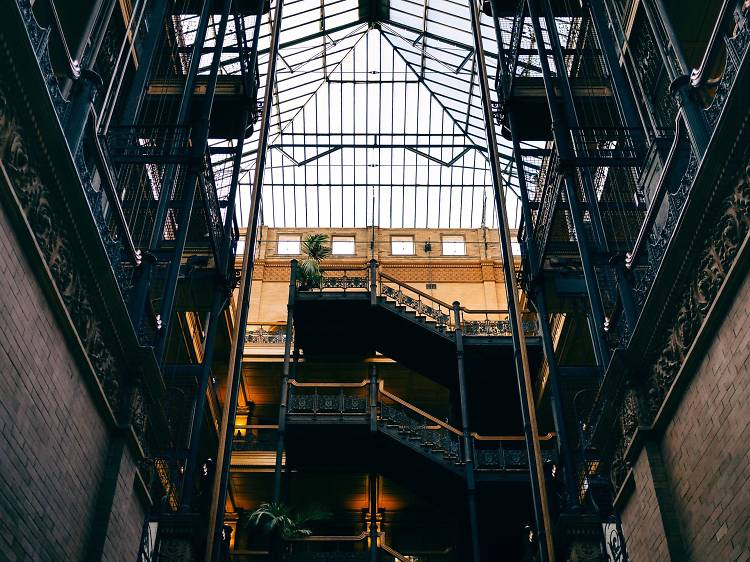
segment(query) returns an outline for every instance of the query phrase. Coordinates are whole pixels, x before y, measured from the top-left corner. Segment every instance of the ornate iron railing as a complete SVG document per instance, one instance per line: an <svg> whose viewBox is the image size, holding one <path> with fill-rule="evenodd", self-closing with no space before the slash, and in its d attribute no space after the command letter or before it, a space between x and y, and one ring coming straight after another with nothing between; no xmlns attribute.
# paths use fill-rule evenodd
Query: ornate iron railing
<svg viewBox="0 0 750 562"><path fill-rule="evenodd" d="M512 335L510 318L508 310L473 310L461 307L461 326L463 335L468 336L486 336L495 337ZM532 313L524 313L522 323L524 334L528 336L535 336L539 335L539 328L536 315Z"/></svg>
<svg viewBox="0 0 750 562"><path fill-rule="evenodd" d="M276 322L272 323L248 323L248 327L245 333L245 344L278 345L283 345L286 341L286 322Z"/></svg>
<svg viewBox="0 0 750 562"><path fill-rule="evenodd" d="M387 428L393 429L408 439L416 441L431 452L441 455L445 460L458 464L465 461L461 445L462 439L462 432L385 390L381 383L378 394L379 408L379 423Z"/></svg>
<svg viewBox="0 0 750 562"><path fill-rule="evenodd" d="M213 169L209 156L207 156L204 162L203 170L199 180L200 194L203 205L202 208L204 217L205 227L208 233L214 255L218 262L221 257L221 252L225 245L225 239L224 222L222 218Z"/></svg>
<svg viewBox="0 0 750 562"><path fill-rule="evenodd" d="M419 315L435 322L437 326L452 330L455 328L452 316L452 306L432 296L406 284L387 274L379 272L378 281L379 295L401 306L411 309Z"/></svg>
<svg viewBox="0 0 750 562"><path fill-rule="evenodd" d="M528 454L526 450L524 438L520 436L501 437L481 436L473 433L473 458L476 469L484 471L503 471L528 470ZM556 456L554 434L550 434L540 437L540 443L542 447L542 462L550 461L555 462Z"/></svg>
<svg viewBox="0 0 750 562"><path fill-rule="evenodd" d="M715 128L733 83L750 41L750 28L747 17L747 7L743 8L743 0L725 0L700 66L691 72L691 85L700 92L706 105L705 112L706 120L710 127Z"/></svg>
<svg viewBox="0 0 750 562"><path fill-rule="evenodd" d="M632 251L626 257L626 264L628 268L637 272L637 282L634 288L637 306L643 305L661 263L686 201L698 168L699 159L687 136L684 122L678 117L675 138L659 183Z"/></svg>
<svg viewBox="0 0 750 562"><path fill-rule="evenodd" d="M291 380L289 390L288 414L292 415L297 414L316 415L335 415L366 414L368 410L368 382L364 381L360 383L302 383Z"/></svg>

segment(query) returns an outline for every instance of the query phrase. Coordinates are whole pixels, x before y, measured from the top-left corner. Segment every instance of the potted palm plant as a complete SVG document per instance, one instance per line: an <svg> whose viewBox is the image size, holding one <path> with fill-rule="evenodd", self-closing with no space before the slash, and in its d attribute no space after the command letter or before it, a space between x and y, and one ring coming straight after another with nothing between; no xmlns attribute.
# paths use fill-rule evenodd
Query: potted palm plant
<svg viewBox="0 0 750 562"><path fill-rule="evenodd" d="M309 523L330 518L330 514L325 510L316 506L303 510L295 510L282 503L270 502L262 504L247 515L243 515L240 521L240 527L254 526L270 536L275 559L285 559L286 549L282 548L285 542L305 537L312 534L312 530L306 527Z"/></svg>
<svg viewBox="0 0 750 562"><path fill-rule="evenodd" d="M301 247L303 255L298 267L298 274L300 281L300 289L307 290L319 287L322 281L321 262L331 255L331 249L327 244L329 239L327 235L323 234L309 234L302 242Z"/></svg>

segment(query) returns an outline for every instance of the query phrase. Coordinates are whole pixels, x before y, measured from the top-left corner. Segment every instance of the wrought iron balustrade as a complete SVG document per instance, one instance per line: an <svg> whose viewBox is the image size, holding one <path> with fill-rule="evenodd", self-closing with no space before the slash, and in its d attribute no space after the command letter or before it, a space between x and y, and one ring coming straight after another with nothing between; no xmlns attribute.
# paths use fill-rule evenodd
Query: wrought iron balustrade
<svg viewBox="0 0 750 562"><path fill-rule="evenodd" d="M489 336L493 337L502 336L512 336L510 316L508 310L473 310L461 307L461 327L463 335L468 336ZM535 336L539 335L539 329L536 315L529 313L525 313L522 319L522 323L524 334L528 336Z"/></svg>
<svg viewBox="0 0 750 562"><path fill-rule="evenodd" d="M747 10L742 0L725 0L723 4L700 66L691 72L691 85L699 91L704 98L706 120L711 128L715 128L740 66L750 43L750 25L748 25Z"/></svg>
<svg viewBox="0 0 750 562"><path fill-rule="evenodd" d="M335 415L368 414L368 382L364 381L360 383L301 383L297 381L290 381L289 391L288 413L292 415L296 414L319 415Z"/></svg>
<svg viewBox="0 0 750 562"><path fill-rule="evenodd" d="M454 329L454 322L452 316L452 306L400 281L385 273L379 272L378 281L379 295L399 306L405 307L414 311L418 315L433 321L440 327L452 330Z"/></svg>
<svg viewBox="0 0 750 562"><path fill-rule="evenodd" d="M626 257L626 266L634 272L636 279L635 292L637 306L642 307L662 261L687 199L698 169L699 158L688 138L685 125L682 118L678 118L675 138L659 183L632 251Z"/></svg>
<svg viewBox="0 0 750 562"><path fill-rule="evenodd" d="M212 163L207 155L204 162L203 169L199 179L200 195L202 203L202 209L205 227L207 231L215 258L219 263L225 243L224 221L221 213ZM231 258L228 263L232 262Z"/></svg>
<svg viewBox="0 0 750 562"><path fill-rule="evenodd" d="M561 176L559 172L559 161L557 150L553 149L549 155L543 159L536 180L536 199L539 204L539 208L534 215L535 224L527 226L533 232L537 253L538 267L540 268L543 260L550 234L556 205L560 195Z"/></svg>
<svg viewBox="0 0 750 562"><path fill-rule="evenodd" d="M477 434L472 434L473 459L476 470L491 471L519 471L528 470L528 454L525 447L525 442L523 436L481 436ZM554 434L551 433L540 437L540 444L542 448L542 461L556 461Z"/></svg>
<svg viewBox="0 0 750 562"><path fill-rule="evenodd" d="M260 344L283 345L286 341L286 322L276 322L274 323L248 323L248 327L245 333L245 344Z"/></svg>
<svg viewBox="0 0 750 562"><path fill-rule="evenodd" d="M462 432L385 390L381 384L378 395L379 401L379 423L387 428L392 428L408 439L418 442L422 446L437 454L442 455L444 459L457 464L465 460L461 445L462 439Z"/></svg>
<svg viewBox="0 0 750 562"><path fill-rule="evenodd" d="M369 281L368 268L365 266L327 266L321 269L321 279L312 282L298 278L297 283L298 290L307 291L317 291L321 292L328 289L333 289L346 291L353 290L369 290Z"/></svg>

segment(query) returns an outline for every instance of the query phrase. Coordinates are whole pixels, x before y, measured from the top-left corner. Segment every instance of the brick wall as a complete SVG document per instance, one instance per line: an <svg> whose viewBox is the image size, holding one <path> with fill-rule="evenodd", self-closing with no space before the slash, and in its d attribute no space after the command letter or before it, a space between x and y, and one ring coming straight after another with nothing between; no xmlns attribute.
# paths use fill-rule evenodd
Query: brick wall
<svg viewBox="0 0 750 562"><path fill-rule="evenodd" d="M636 489L622 513L623 529L626 537L628 554L631 562L655 562L663 560L669 560L667 545L663 526L657 503L656 493L651 476L647 457L645 450L639 457L633 468L633 474L636 485Z"/></svg>
<svg viewBox="0 0 750 562"><path fill-rule="evenodd" d="M8 554L10 559L80 560L88 537L88 530L106 457L107 435L54 317L10 226L5 211L0 209L0 359L0 530L0 551Z"/></svg>
<svg viewBox="0 0 750 562"><path fill-rule="evenodd" d="M671 503L675 522L672 535L683 552L675 562L731 561L738 562L750 560L750 275L739 289L732 305L659 442L660 467L650 470L646 451L642 450L634 467L635 491L621 512L631 562L654 562L669 559L663 521L657 507L653 475L658 479L663 475L670 497L665 508L669 520Z"/></svg>
<svg viewBox="0 0 750 562"><path fill-rule="evenodd" d="M143 505L134 490L133 485L136 475L136 465L130 453L126 448L122 459L118 481L113 503L113 509L108 528L102 560L108 562L117 562L121 560L131 562L136 560L138 551L143 522L146 515Z"/></svg>
<svg viewBox="0 0 750 562"><path fill-rule="evenodd" d="M0 357L0 560L83 560L88 548L99 489L104 473L109 443L107 428L95 405L46 297L24 255L4 208L0 206ZM133 487L135 465L126 451L122 464L106 549L106 560L135 560L144 513Z"/></svg>
<svg viewBox="0 0 750 562"><path fill-rule="evenodd" d="M676 510L688 557L694 561L712 560L733 561L750 559L750 275L738 291L734 303L715 336L710 348L665 433L662 443L664 464L671 482Z"/></svg>

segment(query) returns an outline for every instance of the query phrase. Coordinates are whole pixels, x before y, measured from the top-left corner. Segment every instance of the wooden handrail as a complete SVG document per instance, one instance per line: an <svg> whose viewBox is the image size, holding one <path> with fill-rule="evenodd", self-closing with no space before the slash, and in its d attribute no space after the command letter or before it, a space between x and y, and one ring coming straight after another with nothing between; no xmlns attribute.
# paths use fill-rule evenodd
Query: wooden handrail
<svg viewBox="0 0 750 562"><path fill-rule="evenodd" d="M422 410L415 406L392 394L381 387L380 392L383 395L400 404L441 427L459 436L463 435L461 431Z"/></svg>
<svg viewBox="0 0 750 562"><path fill-rule="evenodd" d="M364 531L359 535L350 536L346 535L337 536L335 535L331 536L321 535L312 535L301 537L286 539L290 542L355 542L363 540L369 537L368 531Z"/></svg>
<svg viewBox="0 0 750 562"><path fill-rule="evenodd" d="M382 540L380 545L381 549L401 562L410 562L410 560L406 558L401 554L388 545Z"/></svg>
<svg viewBox="0 0 750 562"><path fill-rule="evenodd" d="M447 308L452 310L452 306L422 291L402 282L395 278L385 273L380 272L380 277L392 282L400 286L404 287L413 292L429 300Z"/></svg>
<svg viewBox="0 0 750 562"><path fill-rule="evenodd" d="M525 440L525 436L521 435L503 436L488 436L480 435L475 432L472 432L471 435L475 440L480 441L506 441L519 442ZM555 432L548 432L546 435L537 437L541 441L547 441L551 440L555 438L556 434Z"/></svg>
<svg viewBox="0 0 750 562"><path fill-rule="evenodd" d="M296 387L313 387L336 388L359 388L367 386L370 382L366 379L361 382L357 383L337 383L315 382L307 383L299 382L295 380L290 380L289 384Z"/></svg>
<svg viewBox="0 0 750 562"><path fill-rule="evenodd" d="M244 425L236 424L234 429L278 429L278 424L248 424Z"/></svg>
<svg viewBox="0 0 750 562"><path fill-rule="evenodd" d="M739 4L738 0L724 0L706 49L699 67L692 70L690 77L691 85L696 88L702 86L707 80L705 73L710 71L714 56L719 49L725 48L725 44L721 36L723 32L723 28L729 23L729 19L732 15L734 6Z"/></svg>
<svg viewBox="0 0 750 562"><path fill-rule="evenodd" d="M248 327L249 326L286 326L286 321L274 321L272 322L247 322Z"/></svg>

